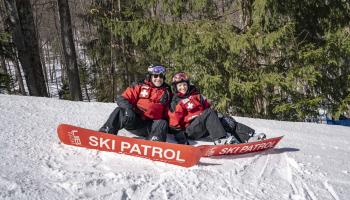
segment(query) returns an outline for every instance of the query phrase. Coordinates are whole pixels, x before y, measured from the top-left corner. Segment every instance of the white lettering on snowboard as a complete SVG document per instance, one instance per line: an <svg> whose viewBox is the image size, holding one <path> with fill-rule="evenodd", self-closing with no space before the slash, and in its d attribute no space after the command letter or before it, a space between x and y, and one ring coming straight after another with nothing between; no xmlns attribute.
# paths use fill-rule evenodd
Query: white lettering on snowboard
<svg viewBox="0 0 350 200"><path fill-rule="evenodd" d="M120 148L121 153L136 154L142 156L146 156L162 158L169 160L174 160L181 162L185 162L185 161L181 156L181 151L177 150L178 151L168 148L163 148L154 146L139 144L134 143L134 144L124 141L120 141ZM103 148L109 150L114 150L118 149L116 145L119 144L119 141L115 142L117 141L112 139L107 139L95 136L90 136L89 139L89 145L93 146L94 147Z"/></svg>
<svg viewBox="0 0 350 200"><path fill-rule="evenodd" d="M276 142L268 142L266 143L262 143L251 145L253 144L248 144L243 146L231 147L224 148L220 150L219 154L221 155L236 154L240 154L245 153L258 151L268 149L274 147L275 143Z"/></svg>
<svg viewBox="0 0 350 200"><path fill-rule="evenodd" d="M101 148L105 148L109 150L115 150L116 143L115 140L100 138L99 138L95 136L90 136L89 139L89 144L92 146Z"/></svg>

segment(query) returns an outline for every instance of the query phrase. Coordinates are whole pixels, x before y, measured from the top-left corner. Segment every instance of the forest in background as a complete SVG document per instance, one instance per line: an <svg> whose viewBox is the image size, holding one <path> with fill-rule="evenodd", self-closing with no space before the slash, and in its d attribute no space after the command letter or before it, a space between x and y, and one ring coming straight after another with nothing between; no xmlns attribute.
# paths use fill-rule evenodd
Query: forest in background
<svg viewBox="0 0 350 200"><path fill-rule="evenodd" d="M78 0L0 0L0 93L52 97L81 101L115 102L115 97L133 82L142 79L148 66L152 63L159 63L168 67L167 82L175 71L185 71L191 75L191 81L198 86L206 97L211 100L216 109L233 115L295 121L302 121L319 116L320 110L335 118L342 116L350 117L350 2L346 0L287 0L281 1L261 0Z"/></svg>

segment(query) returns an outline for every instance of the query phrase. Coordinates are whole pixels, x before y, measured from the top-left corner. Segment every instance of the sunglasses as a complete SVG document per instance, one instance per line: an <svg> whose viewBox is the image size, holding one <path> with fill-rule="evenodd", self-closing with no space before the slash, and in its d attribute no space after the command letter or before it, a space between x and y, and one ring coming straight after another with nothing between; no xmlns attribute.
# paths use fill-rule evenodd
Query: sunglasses
<svg viewBox="0 0 350 200"><path fill-rule="evenodd" d="M154 78L160 78L164 79L165 76L162 74L156 74L152 75L153 77Z"/></svg>

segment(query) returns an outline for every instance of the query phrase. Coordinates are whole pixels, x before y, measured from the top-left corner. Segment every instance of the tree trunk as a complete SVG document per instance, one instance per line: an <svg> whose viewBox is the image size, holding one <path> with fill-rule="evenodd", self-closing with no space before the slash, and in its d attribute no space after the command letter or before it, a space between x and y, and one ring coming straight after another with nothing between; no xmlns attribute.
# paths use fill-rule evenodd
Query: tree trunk
<svg viewBox="0 0 350 200"><path fill-rule="evenodd" d="M252 18L252 14L253 4L254 0L242 0L241 2L242 16L241 20L242 24L242 29L244 32L247 31L252 24L253 23Z"/></svg>
<svg viewBox="0 0 350 200"><path fill-rule="evenodd" d="M42 49L44 49L44 54L46 58L46 63L48 67L48 76L49 74L48 79L49 79L48 81L49 83L53 83L53 73L51 65L53 64L51 57L50 50L50 45L48 45L52 43L47 43L45 46L47 47Z"/></svg>
<svg viewBox="0 0 350 200"><path fill-rule="evenodd" d="M75 49L74 44L72 29L70 12L69 9L68 0L57 0L58 4L60 20L61 30L61 38L64 55L64 60L65 60L68 78L70 95L72 100L77 101L82 101L82 95L80 83L79 73Z"/></svg>
<svg viewBox="0 0 350 200"><path fill-rule="evenodd" d="M12 73L12 68L10 67L12 63L13 66L13 62L8 60L5 60L6 64L7 65L5 65L7 69L6 68L7 73L9 80L8 78L9 90L10 94L16 93L15 88L14 82L13 80L15 76L16 75Z"/></svg>
<svg viewBox="0 0 350 200"><path fill-rule="evenodd" d="M62 42L57 44L59 45L59 59L57 59L57 64L60 66L61 70L61 83L64 83L67 76L66 75L66 71L68 71L64 69L68 68L65 66L65 62L63 60L63 53ZM56 32L58 36L60 41L62 41L61 35L59 33L59 29L57 21L58 21L57 18L56 14L58 13L55 6L54 7L53 5L52 10L54 14L54 21Z"/></svg>
<svg viewBox="0 0 350 200"><path fill-rule="evenodd" d="M88 81L89 73L87 69L85 69L84 77L84 81L85 80L83 84L87 100L89 101L87 102L90 102L90 98L88 88ZM86 52L83 48L82 52L83 60L86 61L88 59L86 55ZM88 66L85 67L88 68ZM85 65L87 65L86 63Z"/></svg>
<svg viewBox="0 0 350 200"><path fill-rule="evenodd" d="M17 56L14 61L15 73L18 83L20 91L20 92L22 95L26 96L26 93L24 85L22 76L19 62Z"/></svg>
<svg viewBox="0 0 350 200"><path fill-rule="evenodd" d="M49 84L47 69L46 64L46 60L44 52L45 43L39 46L41 46L39 53L41 57L42 67L43 65L43 71L45 83L47 88L48 96L51 97ZM40 40L40 35L38 34L39 42Z"/></svg>
<svg viewBox="0 0 350 200"><path fill-rule="evenodd" d="M8 78L5 77L10 77L10 74L9 76L8 71L6 65L5 59L1 56L0 57L0 80L1 78L4 82L4 85L3 85L5 89L6 89L9 94L11 94L12 93L10 85L10 82ZM1 88L0 86L0 90L1 92Z"/></svg>
<svg viewBox="0 0 350 200"><path fill-rule="evenodd" d="M54 61L53 64L53 71L55 79L56 88L57 90L57 95L59 91L59 85L57 76L57 72L56 67ZM60 66L59 59L59 58L54 59L57 61L57 66ZM62 73L62 67L61 69L61 75Z"/></svg>
<svg viewBox="0 0 350 200"><path fill-rule="evenodd" d="M34 24L33 15L31 6L30 1L18 0L15 1L11 0L5 0L5 4L8 12L9 12L9 21L11 25L11 29L13 37L13 40L18 50L18 54L27 84L29 93L29 95L34 96L48 96L43 74L42 67L40 60L39 51L38 41L36 36L36 32Z"/></svg>
<svg viewBox="0 0 350 200"><path fill-rule="evenodd" d="M0 73L3 74L7 74L7 69L6 65L5 60L1 55L0 58L0 65L1 63L0 68Z"/></svg>

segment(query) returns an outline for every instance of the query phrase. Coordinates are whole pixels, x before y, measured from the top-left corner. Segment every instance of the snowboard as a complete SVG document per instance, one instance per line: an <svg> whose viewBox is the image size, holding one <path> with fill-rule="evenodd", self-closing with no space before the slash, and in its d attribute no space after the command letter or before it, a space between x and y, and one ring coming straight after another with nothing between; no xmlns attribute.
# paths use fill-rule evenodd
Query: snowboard
<svg viewBox="0 0 350 200"><path fill-rule="evenodd" d="M67 124L60 124L57 129L58 136L61 142L68 145L103 151L112 152L134 156L167 163L185 167L190 167L196 165L199 161L201 157L219 156L226 155L241 154L262 151L275 147L282 137L272 138L257 142L237 144L221 145L205 145L195 146L162 142L152 141L108 134Z"/></svg>
<svg viewBox="0 0 350 200"><path fill-rule="evenodd" d="M64 124L60 124L57 129L58 136L61 142L65 144L80 147L84 147L90 149L96 149L96 150L112 152L150 159L151 160L164 162L185 167L190 167L197 164L201 156L201 150L193 146L176 144L172 143L160 142L146 140L108 134L75 126Z"/></svg>

